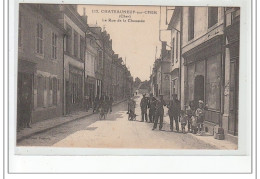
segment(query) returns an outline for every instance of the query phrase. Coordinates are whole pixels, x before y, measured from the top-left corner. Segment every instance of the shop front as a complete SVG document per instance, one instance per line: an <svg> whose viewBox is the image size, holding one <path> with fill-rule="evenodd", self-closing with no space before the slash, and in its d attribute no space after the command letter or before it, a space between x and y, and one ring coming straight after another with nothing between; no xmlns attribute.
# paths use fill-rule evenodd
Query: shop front
<svg viewBox="0 0 260 179"><path fill-rule="evenodd" d="M36 65L35 63L24 60L19 60L18 74L17 94L17 127L22 127L23 124L21 123L26 119L23 119L24 113L32 114L33 100L33 82L34 76L36 69Z"/></svg>
<svg viewBox="0 0 260 179"><path fill-rule="evenodd" d="M185 105L188 106L190 101L194 101L197 106L199 100L203 100L206 107L205 116L205 123L210 124L205 128L209 131L211 127L211 133L213 130L213 126L217 125L221 125L221 95L222 87L221 89L222 69L222 42L222 36L216 36L216 37L197 46L192 49L184 54L184 63L186 67L185 82L185 88L184 97Z"/></svg>
<svg viewBox="0 0 260 179"><path fill-rule="evenodd" d="M66 81L66 104L67 114L71 113L73 111L77 111L82 109L83 107L83 70L71 65L69 67L69 79L70 80Z"/></svg>
<svg viewBox="0 0 260 179"><path fill-rule="evenodd" d="M95 90L96 84L96 80L95 78L88 75L86 79L84 80L86 81L85 84L85 96L88 96L89 98L90 104L92 107L92 103L95 97Z"/></svg>

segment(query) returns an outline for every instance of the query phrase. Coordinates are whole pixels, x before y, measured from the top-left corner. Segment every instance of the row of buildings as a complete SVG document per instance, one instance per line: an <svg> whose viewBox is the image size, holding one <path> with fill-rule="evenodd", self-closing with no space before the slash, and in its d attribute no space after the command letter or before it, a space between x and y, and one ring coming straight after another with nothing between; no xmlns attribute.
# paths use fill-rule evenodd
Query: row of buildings
<svg viewBox="0 0 260 179"><path fill-rule="evenodd" d="M92 101L96 96L100 97L103 95L113 96L114 101L122 100L133 93L133 79L130 72L119 55L114 52L112 48L112 40L107 32L96 25L92 25L88 24L84 9L84 15L78 14L76 5L59 5L37 4L25 4L21 3L19 7L18 62L18 86L17 90L18 94L18 114L17 120L21 116L19 112L23 112L23 107L21 102L24 94L29 94L29 101L31 108L32 118L32 122L46 119L68 114L75 111L84 109L84 99L87 95Z"/></svg>
<svg viewBox="0 0 260 179"><path fill-rule="evenodd" d="M167 44L166 42L162 42L161 57L155 60L152 74L150 77L152 92L156 95L163 94L166 99L172 99L172 94L176 94L181 103L181 108L184 109L188 106L190 101L194 101L203 100L207 107L205 121L206 129L211 133L215 132L224 134L225 138L232 141L237 142L238 128L238 109L239 65L240 9L232 7L175 7L167 30L171 31L171 44Z"/></svg>

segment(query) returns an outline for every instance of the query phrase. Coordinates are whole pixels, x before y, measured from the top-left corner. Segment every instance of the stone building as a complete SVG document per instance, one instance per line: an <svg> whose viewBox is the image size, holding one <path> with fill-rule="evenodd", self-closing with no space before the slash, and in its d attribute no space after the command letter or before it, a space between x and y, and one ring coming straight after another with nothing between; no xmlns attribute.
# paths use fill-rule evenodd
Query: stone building
<svg viewBox="0 0 260 179"><path fill-rule="evenodd" d="M168 25L168 30L171 30L171 70L170 95L172 100L172 94L177 94L177 96L179 100L183 99L185 98L181 98L181 80L183 80L183 78L181 78L183 75L180 64L181 64L181 19L181 15L182 7L175 7L172 17ZM182 104L184 104L184 101L182 101Z"/></svg>
<svg viewBox="0 0 260 179"><path fill-rule="evenodd" d="M112 48L112 39L110 39L110 35L105 31L102 32L103 46L103 51L104 55L103 58L104 61L103 66L103 73L104 71L103 80L103 86L104 84L103 90L103 94L106 95L111 95L112 93L112 63L114 52Z"/></svg>
<svg viewBox="0 0 260 179"><path fill-rule="evenodd" d="M65 113L68 114L74 111L82 109L83 105L84 93L84 77L85 79L84 73L85 47L85 33L87 29L87 24L86 19L83 18L78 14L76 5L58 5L59 9L59 21L60 23L66 31L66 34L64 42L64 84L65 82L64 89L64 103Z"/></svg>
<svg viewBox="0 0 260 179"><path fill-rule="evenodd" d="M176 7L173 14L170 22L168 28L171 32L172 40L172 60L178 60L172 62L172 72L176 69L179 73L175 75L180 79L179 94L182 110L190 103L188 102L193 101L197 104L198 100L203 100L206 106L205 129L212 134L214 130L221 133L224 131L225 137L233 141L237 142L238 126L238 97L239 41L239 23L240 13L239 8L209 7ZM176 38L180 39L176 44ZM179 55L179 58L174 57Z"/></svg>
<svg viewBox="0 0 260 179"><path fill-rule="evenodd" d="M163 95L165 100L168 101L170 98L170 80L171 76L170 74L171 68L170 51L166 49L166 42L162 42L162 45L160 58L155 60L153 70L153 75L152 73L153 78L152 83L153 83L153 87L154 95L156 96Z"/></svg>
<svg viewBox="0 0 260 179"><path fill-rule="evenodd" d="M52 6L37 4L20 4L19 9L19 17L18 64L17 109L18 107L17 119L19 122L23 109L22 102L24 94L29 94L29 102L31 107L32 117L32 122L55 117L62 115L63 91L63 38L65 33L62 27L59 25L58 20L54 14L56 6Z"/></svg>
<svg viewBox="0 0 260 179"><path fill-rule="evenodd" d="M239 90L239 60L240 30L240 8L228 7L230 8L225 8L224 32L225 46L226 47L224 53L225 60L224 71L225 75L224 76L225 80L224 81L224 88L223 115L222 126L224 130L226 138L236 142L238 141L237 137L238 133L238 120Z"/></svg>

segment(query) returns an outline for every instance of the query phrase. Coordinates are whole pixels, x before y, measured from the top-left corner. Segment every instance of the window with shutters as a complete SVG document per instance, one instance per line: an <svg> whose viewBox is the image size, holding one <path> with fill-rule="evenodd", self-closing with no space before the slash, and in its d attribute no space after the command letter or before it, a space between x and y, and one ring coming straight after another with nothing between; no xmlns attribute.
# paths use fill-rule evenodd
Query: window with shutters
<svg viewBox="0 0 260 179"><path fill-rule="evenodd" d="M194 7L189 7L189 11L188 22L188 40L192 40L194 37L194 14L195 10Z"/></svg>
<svg viewBox="0 0 260 179"><path fill-rule="evenodd" d="M84 39L81 35L80 37L80 58L83 62L84 58L84 54L85 44Z"/></svg>
<svg viewBox="0 0 260 179"><path fill-rule="evenodd" d="M52 33L52 59L57 59L57 35L54 33Z"/></svg>
<svg viewBox="0 0 260 179"><path fill-rule="evenodd" d="M66 29L67 33L66 38L66 52L69 54L73 53L72 52L72 29L70 25L66 24Z"/></svg>
<svg viewBox="0 0 260 179"><path fill-rule="evenodd" d="M77 57L78 57L78 34L75 30L74 32L74 56Z"/></svg>
<svg viewBox="0 0 260 179"><path fill-rule="evenodd" d="M37 25L36 34L36 53L42 55L43 55L43 28L42 24L38 23Z"/></svg>

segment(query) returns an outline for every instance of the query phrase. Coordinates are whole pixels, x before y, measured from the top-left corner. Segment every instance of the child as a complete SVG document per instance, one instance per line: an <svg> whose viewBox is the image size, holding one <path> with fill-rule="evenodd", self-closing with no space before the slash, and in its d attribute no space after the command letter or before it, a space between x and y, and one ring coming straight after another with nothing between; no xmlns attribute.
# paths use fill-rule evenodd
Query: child
<svg viewBox="0 0 260 179"><path fill-rule="evenodd" d="M204 104L202 100L199 100L199 106L196 111L195 113L196 119L197 117L198 130L199 134L202 134L203 127L204 117L204 111L203 104Z"/></svg>
<svg viewBox="0 0 260 179"><path fill-rule="evenodd" d="M194 116L195 112L195 106L193 101L190 101L189 104L188 108L186 109L186 113L188 117L188 132L192 132L192 123L191 125L192 122L191 117Z"/></svg>
<svg viewBox="0 0 260 179"><path fill-rule="evenodd" d="M191 130L193 134L196 134L197 132L197 118L194 116L192 116L191 119Z"/></svg>
<svg viewBox="0 0 260 179"><path fill-rule="evenodd" d="M183 110L181 110L180 115L180 119L182 131L182 133L185 133L185 127L187 123L188 117Z"/></svg>

